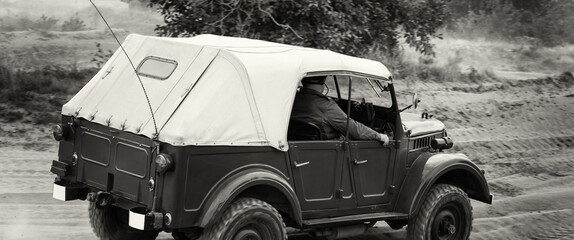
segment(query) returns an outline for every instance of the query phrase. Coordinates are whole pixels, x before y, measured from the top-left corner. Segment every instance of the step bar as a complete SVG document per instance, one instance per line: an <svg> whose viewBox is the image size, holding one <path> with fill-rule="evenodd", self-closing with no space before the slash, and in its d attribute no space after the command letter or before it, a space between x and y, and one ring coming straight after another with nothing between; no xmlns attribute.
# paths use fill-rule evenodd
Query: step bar
<svg viewBox="0 0 574 240"><path fill-rule="evenodd" d="M337 217L323 218L304 220L303 223L304 226L313 227L325 226L340 223L344 223L367 222L373 221L392 220L404 220L408 219L408 214L401 213L387 212L382 213L374 213L354 215Z"/></svg>

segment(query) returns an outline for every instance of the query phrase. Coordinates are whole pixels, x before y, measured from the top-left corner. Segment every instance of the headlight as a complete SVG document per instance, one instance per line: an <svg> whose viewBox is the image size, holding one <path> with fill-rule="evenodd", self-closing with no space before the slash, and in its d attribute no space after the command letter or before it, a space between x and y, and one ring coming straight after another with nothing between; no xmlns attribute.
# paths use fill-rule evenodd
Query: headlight
<svg viewBox="0 0 574 240"><path fill-rule="evenodd" d="M73 134L73 131L71 126L66 124L57 124L52 128L53 132L53 135L54 139L58 141L70 139Z"/></svg>
<svg viewBox="0 0 574 240"><path fill-rule="evenodd" d="M430 146L431 144L431 148L438 150L449 149L453 147L453 142L451 138L449 137L445 137L441 138L437 138L432 140Z"/></svg>
<svg viewBox="0 0 574 240"><path fill-rule="evenodd" d="M170 155L161 153L162 154L158 154L155 158L155 162L157 171L161 173L164 173L173 167L173 162Z"/></svg>

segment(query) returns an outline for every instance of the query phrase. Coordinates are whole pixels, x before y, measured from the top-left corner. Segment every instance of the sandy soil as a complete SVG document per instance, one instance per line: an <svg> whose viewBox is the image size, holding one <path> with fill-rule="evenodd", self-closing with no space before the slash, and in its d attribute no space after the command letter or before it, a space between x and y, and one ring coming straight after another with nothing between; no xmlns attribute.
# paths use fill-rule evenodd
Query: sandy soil
<svg viewBox="0 0 574 240"><path fill-rule="evenodd" d="M423 101L418 109L408 111L420 113L426 111L445 122L449 135L455 140L455 148L449 151L466 153L485 171L495 198L492 206L472 200L474 211L474 226L471 239L574 239L574 128L574 79L561 80L557 77L545 78L549 74L567 70L574 71L574 46L534 49L504 42L494 42L477 39L465 40L437 40L437 62L442 65L457 64L464 70L470 68L492 72L500 80L477 83L415 83L395 82L405 107L413 93L417 92ZM54 176L50 171L51 161L57 158L57 146L49 128L23 124L5 123L0 121L0 217L0 240L25 239L59 240L64 239L96 239L89 224L86 201L61 202L53 199L51 193ZM25 31L0 34L0 51L5 54L0 59L5 66L14 68L43 66L46 62L79 67L94 66L92 59L97 50L96 43L100 43L104 51L118 49L111 37L95 17L85 23L98 29L72 33L54 33L46 35ZM161 22L161 16L131 12L127 21L125 12L102 11L114 27L121 42L129 32L138 32L134 24L147 31L138 33L152 34L154 24ZM351 238L357 240L394 240L405 239L405 229L392 230L384 223L378 223L376 228L361 236ZM32 1L23 11L27 12L40 9L44 12L63 11L67 14L80 11L81 15L94 15L93 9L82 12L84 7L75 2L73 11L56 5L50 8L41 1ZM420 62L420 55L406 48L405 58ZM157 239L172 239L168 233L162 233ZM34 2L39 2L42 8L34 7ZM68 14L59 21L67 20ZM524 56L539 56L533 59Z"/></svg>
<svg viewBox="0 0 574 240"><path fill-rule="evenodd" d="M450 151L467 153L485 171L495 198L493 206L474 201L474 226L471 239L574 239L574 160L574 79L555 78L486 82L480 84L459 84L419 83L406 85L397 81L399 95L409 96L414 92L419 93L423 102L415 112L427 111L446 123L449 135L455 139L455 148ZM0 239L97 239L89 226L86 201L61 202L51 198L51 186L54 176L49 171L52 159L57 158L57 149L48 128L2 123L0 130ZM405 239L405 230L393 230L383 223L379 223L376 228L363 235L352 239ZM162 233L157 239L171 239L170 234Z"/></svg>

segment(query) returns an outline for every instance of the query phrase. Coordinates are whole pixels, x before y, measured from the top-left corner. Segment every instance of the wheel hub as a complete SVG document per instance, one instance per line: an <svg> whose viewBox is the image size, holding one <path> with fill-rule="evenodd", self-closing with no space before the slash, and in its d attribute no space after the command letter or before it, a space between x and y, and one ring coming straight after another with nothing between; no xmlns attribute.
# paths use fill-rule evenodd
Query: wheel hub
<svg viewBox="0 0 574 240"><path fill-rule="evenodd" d="M434 238L433 239L445 240L449 239L453 239L457 232L457 228L456 226L457 222L457 218L453 212L448 209L444 209L438 213L435 219L432 230Z"/></svg>
<svg viewBox="0 0 574 240"><path fill-rule="evenodd" d="M262 240L262 239L259 233L256 231L252 229L242 229L234 236L233 240Z"/></svg>
<svg viewBox="0 0 574 240"><path fill-rule="evenodd" d="M453 235L456 231L456 227L454 225L450 224L449 223L448 230L451 235Z"/></svg>

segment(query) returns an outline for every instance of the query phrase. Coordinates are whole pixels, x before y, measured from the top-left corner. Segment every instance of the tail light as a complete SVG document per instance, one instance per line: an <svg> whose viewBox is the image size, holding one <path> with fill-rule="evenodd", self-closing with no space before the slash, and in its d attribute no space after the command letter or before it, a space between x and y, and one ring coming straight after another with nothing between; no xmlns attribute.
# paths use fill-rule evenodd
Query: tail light
<svg viewBox="0 0 574 240"><path fill-rule="evenodd" d="M69 140L73 135L73 129L71 125L65 124L57 124L52 128L53 132L53 136L56 141Z"/></svg>
<svg viewBox="0 0 574 240"><path fill-rule="evenodd" d="M157 171L161 173L164 173L173 167L173 162L171 156L167 154L161 153L156 156L155 161Z"/></svg>

